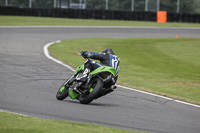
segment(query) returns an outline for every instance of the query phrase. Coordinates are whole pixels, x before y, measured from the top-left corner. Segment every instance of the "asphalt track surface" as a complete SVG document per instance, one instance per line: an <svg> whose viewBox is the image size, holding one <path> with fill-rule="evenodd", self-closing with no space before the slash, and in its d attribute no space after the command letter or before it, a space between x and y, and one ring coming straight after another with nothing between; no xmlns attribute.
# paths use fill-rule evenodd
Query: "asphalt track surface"
<svg viewBox="0 0 200 133"><path fill-rule="evenodd" d="M176 102L176 101L146 94L118 87L116 91L106 96L94 101L89 105L85 105L79 104L79 102L68 99L61 101L56 100L55 94L60 86L67 78L71 76L73 72L59 64L56 63L46 57L43 52L43 46L48 43L53 41L77 38L102 37L126 38L129 37L173 37L177 34L181 37L200 37L200 29L195 29L163 28L111 28L67 27L1 27L0 30L0 110L4 110L32 116L50 119L66 120L71 121L89 123L133 130L138 130L151 132L170 133L200 133L200 108Z"/></svg>

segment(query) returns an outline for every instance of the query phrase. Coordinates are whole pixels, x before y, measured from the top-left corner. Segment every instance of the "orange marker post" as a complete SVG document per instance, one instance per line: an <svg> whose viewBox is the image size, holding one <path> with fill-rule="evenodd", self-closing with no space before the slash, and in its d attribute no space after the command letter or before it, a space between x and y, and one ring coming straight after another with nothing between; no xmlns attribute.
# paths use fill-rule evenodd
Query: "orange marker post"
<svg viewBox="0 0 200 133"><path fill-rule="evenodd" d="M167 21L167 11L157 11L157 23L166 23Z"/></svg>

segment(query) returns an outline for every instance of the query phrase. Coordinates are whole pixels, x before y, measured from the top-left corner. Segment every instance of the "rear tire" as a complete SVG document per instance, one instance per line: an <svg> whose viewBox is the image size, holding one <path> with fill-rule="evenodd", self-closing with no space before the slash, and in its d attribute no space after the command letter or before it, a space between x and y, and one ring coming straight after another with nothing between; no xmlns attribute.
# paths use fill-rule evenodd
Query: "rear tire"
<svg viewBox="0 0 200 133"><path fill-rule="evenodd" d="M102 80L98 79L100 78L95 78L95 79L91 81L92 87L93 87L93 91L91 93L87 92L90 93L86 96L80 95L79 100L81 104L88 104L92 102L93 100L97 98L99 94L101 94L103 86L103 84Z"/></svg>
<svg viewBox="0 0 200 133"><path fill-rule="evenodd" d="M58 100L62 100L68 97L69 84L68 86L68 84L64 85L66 82L59 88L59 90L57 92L56 97ZM63 87L64 87L64 88L63 89Z"/></svg>

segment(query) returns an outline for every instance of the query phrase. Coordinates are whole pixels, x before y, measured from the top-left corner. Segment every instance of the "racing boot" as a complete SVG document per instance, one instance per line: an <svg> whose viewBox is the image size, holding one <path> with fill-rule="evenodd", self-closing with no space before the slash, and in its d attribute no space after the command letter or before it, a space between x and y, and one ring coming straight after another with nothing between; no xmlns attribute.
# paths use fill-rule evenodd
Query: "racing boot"
<svg viewBox="0 0 200 133"><path fill-rule="evenodd" d="M113 86L112 84L111 88L113 91L118 87L114 85Z"/></svg>

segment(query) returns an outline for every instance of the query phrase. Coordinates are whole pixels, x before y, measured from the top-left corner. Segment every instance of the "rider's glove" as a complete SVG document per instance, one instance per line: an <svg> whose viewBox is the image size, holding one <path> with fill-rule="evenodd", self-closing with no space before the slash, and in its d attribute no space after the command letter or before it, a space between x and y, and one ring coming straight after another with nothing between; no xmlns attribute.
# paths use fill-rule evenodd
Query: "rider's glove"
<svg viewBox="0 0 200 133"><path fill-rule="evenodd" d="M81 54L84 58L87 58L87 54L85 53L88 51L82 51Z"/></svg>

